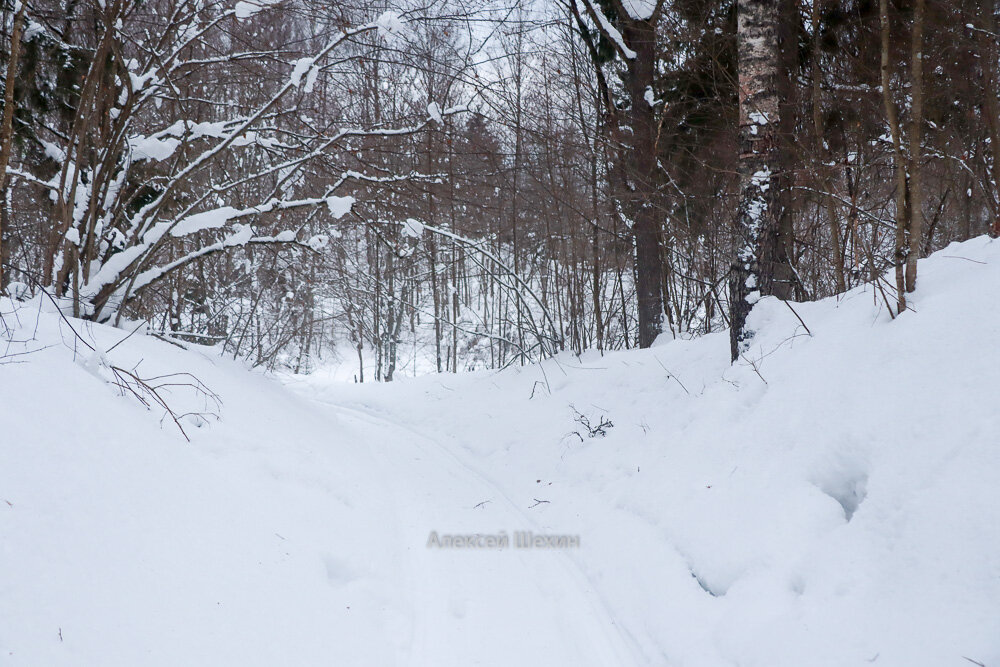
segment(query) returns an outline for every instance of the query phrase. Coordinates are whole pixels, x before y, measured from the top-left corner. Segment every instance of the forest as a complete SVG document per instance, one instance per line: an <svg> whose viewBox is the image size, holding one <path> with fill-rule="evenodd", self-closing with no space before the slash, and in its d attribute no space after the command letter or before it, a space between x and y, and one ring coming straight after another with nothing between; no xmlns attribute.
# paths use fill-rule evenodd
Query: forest
<svg viewBox="0 0 1000 667"><path fill-rule="evenodd" d="M3 9L2 238L0 288L16 299L45 293L76 317L115 324L146 322L163 338L215 345L255 366L306 373L326 359L355 360L357 381L520 365L561 352L647 347L659 336L690 337L730 328L734 360L753 334L744 323L752 305L763 295L803 303L873 283L886 310L897 315L917 284L916 260L955 241L1000 232L1000 120L997 10L992 2L917 0L398 0L279 1L131 0L17 0Z"/></svg>
<svg viewBox="0 0 1000 667"><path fill-rule="evenodd" d="M14 667L467 667L1000 667L1000 307L1000 5L987 0L0 0L0 603L0 665Z"/></svg>

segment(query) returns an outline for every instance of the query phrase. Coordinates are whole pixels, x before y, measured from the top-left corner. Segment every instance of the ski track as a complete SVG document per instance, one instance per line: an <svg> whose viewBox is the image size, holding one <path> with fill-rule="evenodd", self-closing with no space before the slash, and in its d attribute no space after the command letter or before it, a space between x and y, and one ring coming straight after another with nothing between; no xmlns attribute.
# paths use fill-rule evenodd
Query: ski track
<svg viewBox="0 0 1000 667"><path fill-rule="evenodd" d="M386 471L385 479L405 480L404 485L388 489L399 512L398 520L402 569L401 577L413 600L400 601L411 613L410 642L400 641L399 659L405 665L444 665L459 657L463 664L520 664L635 665L648 663L632 634L616 623L606 600L583 572L570 550L525 550L513 548L514 531L525 530L551 534L503 492L495 482L436 439L380 411L365 405L347 405L310 397L317 407L366 435L376 460ZM431 530L440 534L494 534L504 529L512 542L506 550L429 548L427 544ZM508 583L501 597L497 597L497 577ZM476 504L487 499L493 501L477 509Z"/></svg>

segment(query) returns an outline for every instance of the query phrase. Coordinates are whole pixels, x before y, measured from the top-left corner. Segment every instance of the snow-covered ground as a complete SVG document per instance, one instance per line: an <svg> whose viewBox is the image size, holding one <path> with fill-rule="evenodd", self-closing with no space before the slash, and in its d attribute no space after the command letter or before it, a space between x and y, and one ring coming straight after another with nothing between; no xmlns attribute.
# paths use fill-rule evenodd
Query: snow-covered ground
<svg viewBox="0 0 1000 667"><path fill-rule="evenodd" d="M13 339L0 366L0 665L687 665L691 666L1000 665L1000 244L983 238L951 246L923 262L912 309L892 322L872 287L792 309L769 298L757 304L750 322L759 332L743 361L729 366L727 334L664 342L649 350L564 357L506 372L405 378L388 385L343 383L336 369L278 380L253 373L205 348L183 350L140 333L115 346L128 332L74 321L80 341L45 302L0 305ZM190 444L161 409L147 410L109 383L112 365L146 379L167 373L190 372L221 397L221 407L177 377L164 395L175 410L219 414L179 418ZM447 536L508 536L507 548L427 546ZM517 532L560 537L556 548L517 548Z"/></svg>

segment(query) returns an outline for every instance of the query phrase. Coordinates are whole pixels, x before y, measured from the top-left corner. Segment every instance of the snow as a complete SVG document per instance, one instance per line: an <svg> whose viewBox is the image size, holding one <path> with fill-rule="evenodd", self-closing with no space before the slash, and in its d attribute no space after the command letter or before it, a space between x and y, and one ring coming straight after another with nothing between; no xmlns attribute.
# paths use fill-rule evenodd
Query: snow
<svg viewBox="0 0 1000 667"><path fill-rule="evenodd" d="M51 142L45 141L43 138L38 140L42 144L45 156L57 162L63 162L66 158L66 153L61 147Z"/></svg>
<svg viewBox="0 0 1000 667"><path fill-rule="evenodd" d="M425 228L424 224L417 220L412 218L409 218L404 221L402 228L403 235L412 238L417 239L421 238Z"/></svg>
<svg viewBox="0 0 1000 667"><path fill-rule="evenodd" d="M160 139L155 137L136 136L129 138L129 145L132 151L133 159L138 161L149 159L156 161L161 161L170 157L176 150L180 143L179 139L173 138Z"/></svg>
<svg viewBox="0 0 1000 667"><path fill-rule="evenodd" d="M127 247L114 254L103 263L97 275L93 276L87 286L81 289L81 293L85 296L95 293L103 286L112 281L147 249L146 243L154 242L144 237L144 244ZM151 231L152 236L162 233L163 229L159 225Z"/></svg>
<svg viewBox="0 0 1000 667"><path fill-rule="evenodd" d="M379 36L389 44L395 44L403 40L409 36L411 32L396 12L390 11L385 11L375 21Z"/></svg>
<svg viewBox="0 0 1000 667"><path fill-rule="evenodd" d="M22 37L23 42L27 43L31 41L36 37L46 32L44 26L30 18L27 18L26 25ZM20 5L20 1L16 4ZM14 10L16 13L17 9Z"/></svg>
<svg viewBox="0 0 1000 667"><path fill-rule="evenodd" d="M649 107L654 108L658 104L662 102L662 100L656 98L653 91L651 87L647 87L644 92L644 99L649 106Z"/></svg>
<svg viewBox="0 0 1000 667"><path fill-rule="evenodd" d="M296 60L290 79L292 85L297 87L300 85L302 78L313 66L315 58L310 57L307 57Z"/></svg>
<svg viewBox="0 0 1000 667"><path fill-rule="evenodd" d="M629 48L621 34L607 18L603 13L600 7L592 0L585 0L586 4L597 23L602 33L618 47L624 57L628 59L634 59L638 56L635 51ZM639 5L643 4L647 0L632 0Z"/></svg>
<svg viewBox="0 0 1000 667"><path fill-rule="evenodd" d="M131 71L129 72L131 91L138 93L159 80L155 69L147 71L141 75L137 75ZM135 62L133 59L130 64Z"/></svg>
<svg viewBox="0 0 1000 667"><path fill-rule="evenodd" d="M435 102L430 102L427 106L428 117L432 120L439 125L442 124L443 120L441 110L439 105Z"/></svg>
<svg viewBox="0 0 1000 667"><path fill-rule="evenodd" d="M658 0L622 0L622 5L631 18L642 21L647 20L654 14Z"/></svg>
<svg viewBox="0 0 1000 667"><path fill-rule="evenodd" d="M275 378L253 373L207 346L178 347L138 333L71 320L90 351L44 299L0 303L13 343L0 363L4 433L0 443L0 650L5 665L465 665L659 665L728 666L877 665L936 666L1000 663L1000 458L997 454L1000 312L984 297L1000 290L1000 243L981 238L950 246L920 263L919 289L908 299L912 309L891 320L870 286L792 309L767 296L754 307L747 326L757 332L742 362L729 366L728 332L659 342L651 349L562 357L508 371L406 378L388 385L341 383L345 368L331 367L307 376ZM167 394L180 419L191 443L160 410L147 410L107 382L113 365L150 377L190 372L221 397L221 405L179 382ZM516 534L542 536L544 549L518 547ZM613 423L592 437L582 420Z"/></svg>
<svg viewBox="0 0 1000 667"><path fill-rule="evenodd" d="M765 168L755 172L751 177L751 183L765 193L769 189L771 174L769 168Z"/></svg>
<svg viewBox="0 0 1000 667"><path fill-rule="evenodd" d="M237 223L233 225L233 233L228 235L223 242L224 246L242 246L247 244L254 236L252 226ZM294 232L285 230L272 238L279 242L289 242L293 240L295 236Z"/></svg>
<svg viewBox="0 0 1000 667"><path fill-rule="evenodd" d="M235 4L233 12L235 16L239 20L244 20L253 16L268 7L277 4L282 0L241 0Z"/></svg>
<svg viewBox="0 0 1000 667"><path fill-rule="evenodd" d="M329 242L329 235L322 234L318 234L309 238L305 243L313 250L318 252L326 248Z"/></svg>
<svg viewBox="0 0 1000 667"><path fill-rule="evenodd" d="M180 221L170 229L170 234L175 237L181 237L207 229L211 229L223 227L231 219L242 212L230 206L222 207L190 215Z"/></svg>
<svg viewBox="0 0 1000 667"><path fill-rule="evenodd" d="M305 93L311 93L313 90L319 75L320 69L318 65L313 65L310 69L306 78L306 82L303 88Z"/></svg>
<svg viewBox="0 0 1000 667"><path fill-rule="evenodd" d="M350 196L331 196L326 198L326 203L331 214L335 219L339 219L350 212L355 202L354 198Z"/></svg>

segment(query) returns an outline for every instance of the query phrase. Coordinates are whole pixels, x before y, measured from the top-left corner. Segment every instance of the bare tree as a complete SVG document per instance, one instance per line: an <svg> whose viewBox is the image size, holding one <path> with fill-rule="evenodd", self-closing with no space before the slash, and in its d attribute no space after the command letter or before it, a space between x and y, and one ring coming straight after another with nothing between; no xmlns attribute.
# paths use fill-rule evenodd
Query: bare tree
<svg viewBox="0 0 1000 667"><path fill-rule="evenodd" d="M2 123L0 127L0 293L4 292L6 285L4 266L6 262L3 239L9 220L7 182L8 184L7 168L11 153L13 138L13 120L15 108L14 91L21 45L26 7L23 0L18 4L13 20L6 74Z"/></svg>
<svg viewBox="0 0 1000 667"><path fill-rule="evenodd" d="M657 166L658 124L654 86L657 57L657 28L665 5L664 0L658 0L654 3L629 3L627 8L621 0L613 0L614 17L608 18L594 0L582 0L586 12L596 25L601 35L625 63L625 79L628 102L627 124L629 130L622 139L625 145L618 153L619 168L625 179L624 188L635 246L635 279L637 298L639 347L649 347L663 329L664 307L662 288L664 271L663 262L661 209L658 205L661 173ZM608 97L609 126L613 127L622 121L613 100ZM577 14L576 0L570 0Z"/></svg>

